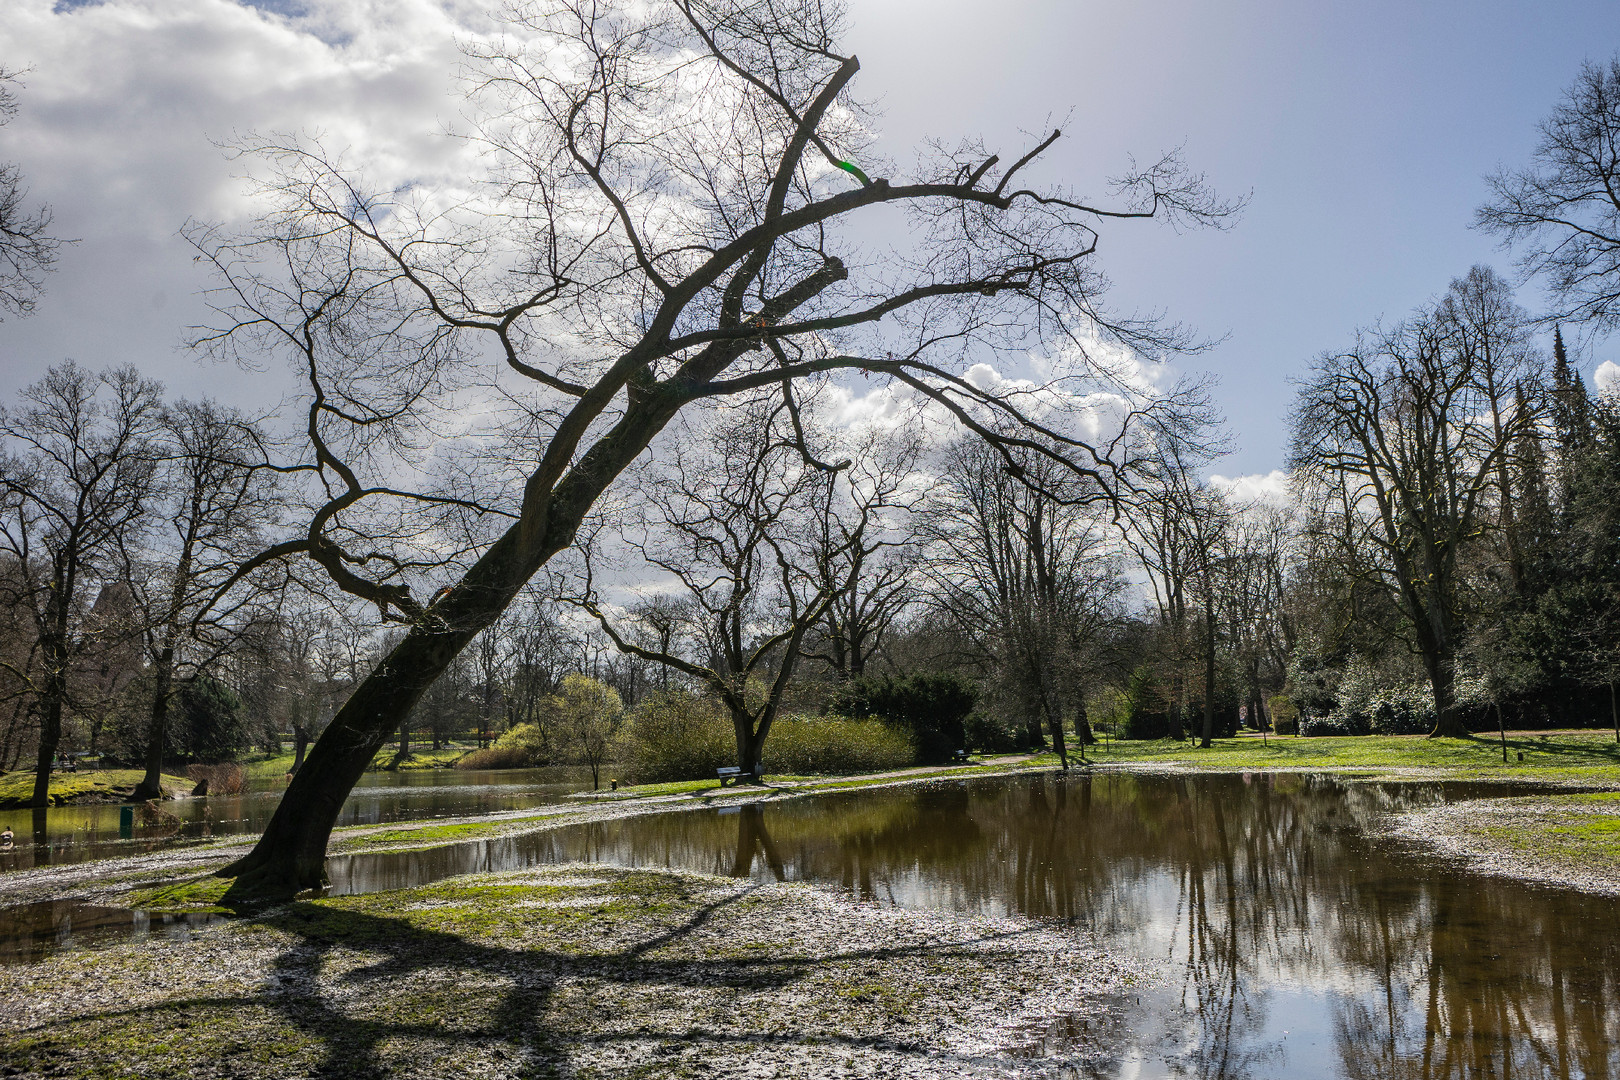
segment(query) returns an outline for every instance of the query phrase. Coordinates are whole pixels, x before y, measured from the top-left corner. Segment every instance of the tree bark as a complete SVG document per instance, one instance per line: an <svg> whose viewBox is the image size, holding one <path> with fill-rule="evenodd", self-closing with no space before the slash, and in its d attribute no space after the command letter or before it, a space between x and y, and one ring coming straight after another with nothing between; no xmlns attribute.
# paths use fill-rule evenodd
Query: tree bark
<svg viewBox="0 0 1620 1080"><path fill-rule="evenodd" d="M34 809L50 806L49 788L52 769L60 743L62 714L66 691L66 651L58 637L46 640L43 652L47 673L42 690L41 720L36 762L35 784L30 804Z"/></svg>
<svg viewBox="0 0 1620 1080"><path fill-rule="evenodd" d="M1211 748L1214 722L1215 660L1216 633L1213 606L1213 588L1206 587L1205 623L1206 628L1204 710L1202 737L1200 743L1201 748Z"/></svg>
<svg viewBox="0 0 1620 1080"><path fill-rule="evenodd" d="M301 723L295 722L293 726L295 742L295 759L288 773L296 776L304 761L309 741L308 731Z"/></svg>
<svg viewBox="0 0 1620 1080"><path fill-rule="evenodd" d="M162 762L167 740L167 720L171 695L173 672L173 646L168 644L162 651L155 666L154 679L154 696L150 707L145 763L145 775L132 794L131 799L138 802L162 798L161 777Z"/></svg>
<svg viewBox="0 0 1620 1080"><path fill-rule="evenodd" d="M1430 737L1447 737L1466 738L1471 734L1463 723L1452 701L1455 678L1455 667L1452 658L1442 653L1425 655L1425 664L1430 676L1436 713L1436 725Z"/></svg>

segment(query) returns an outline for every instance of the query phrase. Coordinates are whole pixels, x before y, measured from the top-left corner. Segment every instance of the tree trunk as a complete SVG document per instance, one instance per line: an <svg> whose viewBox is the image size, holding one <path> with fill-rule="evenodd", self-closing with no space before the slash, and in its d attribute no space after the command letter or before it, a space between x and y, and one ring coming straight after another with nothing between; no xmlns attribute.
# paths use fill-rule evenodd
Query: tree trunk
<svg viewBox="0 0 1620 1080"><path fill-rule="evenodd" d="M1609 685L1611 701L1611 718L1614 726L1616 743L1620 745L1620 708L1617 708L1616 701L1616 690L1615 685L1612 681Z"/></svg>
<svg viewBox="0 0 1620 1080"><path fill-rule="evenodd" d="M1206 589L1206 607L1205 616L1206 630L1204 708L1202 736L1200 743L1201 748L1211 748L1214 723L1215 661L1215 649L1216 637L1212 589Z"/></svg>
<svg viewBox="0 0 1620 1080"><path fill-rule="evenodd" d="M235 900L284 898L325 885L324 858L331 831L345 800L372 760L425 691L477 631L449 631L440 626L431 629L418 624L355 691L314 744L301 768L296 773L253 852L218 872L237 879L228 894Z"/></svg>
<svg viewBox="0 0 1620 1080"><path fill-rule="evenodd" d="M1082 747L1097 744L1098 740L1090 724L1084 694L1077 694L1075 703L1076 713L1074 727L1077 740Z"/></svg>
<svg viewBox="0 0 1620 1080"><path fill-rule="evenodd" d="M684 403L674 394L631 396L631 406L616 424L574 463L554 488L526 500L522 517L489 547L458 584L420 616L403 639L356 689L314 744L252 852L217 873L237 878L228 895L241 900L284 898L325 885L324 859L327 843L344 801L370 762L430 686L478 633L497 620L523 586L549 559L572 542L582 519L602 492L647 446Z"/></svg>
<svg viewBox="0 0 1620 1080"><path fill-rule="evenodd" d="M290 775L296 775L303 764L309 740L308 731L301 723L295 722L293 726L295 742L295 759L289 771Z"/></svg>
<svg viewBox="0 0 1620 1080"><path fill-rule="evenodd" d="M65 649L48 642L44 651L47 674L41 694L41 720L36 762L35 784L30 804L34 809L50 806L49 788L52 769L60 742L62 713L66 692Z"/></svg>
<svg viewBox="0 0 1620 1080"><path fill-rule="evenodd" d="M162 650L154 667L154 695L150 709L145 758L145 775L132 794L131 800L138 802L162 798L161 771L167 736L167 724L173 677L173 647L169 646Z"/></svg>
<svg viewBox="0 0 1620 1080"><path fill-rule="evenodd" d="M1440 654L1425 658L1425 665L1429 670L1436 712L1436 725L1430 737L1447 737L1466 738L1470 734L1452 703L1455 676L1454 663L1448 655Z"/></svg>
<svg viewBox="0 0 1620 1080"><path fill-rule="evenodd" d="M743 772L738 782L753 782L759 779L763 747L770 724L768 720L762 718L756 730L754 716L733 706L732 711L737 750L737 765Z"/></svg>

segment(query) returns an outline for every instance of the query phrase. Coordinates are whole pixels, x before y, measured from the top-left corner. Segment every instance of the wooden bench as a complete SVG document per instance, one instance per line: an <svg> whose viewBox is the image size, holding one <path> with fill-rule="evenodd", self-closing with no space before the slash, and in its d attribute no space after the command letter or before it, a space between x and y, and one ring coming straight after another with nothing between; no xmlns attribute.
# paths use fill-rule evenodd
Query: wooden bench
<svg viewBox="0 0 1620 1080"><path fill-rule="evenodd" d="M727 786L728 782L739 782L744 774L740 767L722 767L715 770L719 779L721 788ZM755 765L755 776L763 775L763 762Z"/></svg>
<svg viewBox="0 0 1620 1080"><path fill-rule="evenodd" d="M969 751L962 749L953 752L953 761L965 763L970 759Z"/></svg>

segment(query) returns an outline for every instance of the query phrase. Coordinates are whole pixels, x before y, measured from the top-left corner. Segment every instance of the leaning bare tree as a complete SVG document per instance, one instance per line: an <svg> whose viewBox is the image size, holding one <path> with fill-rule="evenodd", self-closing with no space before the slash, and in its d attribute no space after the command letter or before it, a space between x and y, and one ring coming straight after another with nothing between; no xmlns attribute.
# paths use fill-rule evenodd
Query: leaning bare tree
<svg viewBox="0 0 1620 1080"><path fill-rule="evenodd" d="M1183 338L1154 324L1110 319L1099 307L1098 245L1106 224L1140 217L1215 224L1231 212L1172 156L1124 175L1104 202L1031 179L1056 130L1006 161L972 140L901 170L874 157L867 114L849 92L860 65L838 51L841 11L823 0L662 0L636 5L559 0L517 8L503 38L471 45L469 98L490 174L372 186L317 148L278 140L247 147L272 171L264 193L276 209L247 237L198 227L192 238L219 273L221 323L207 341L225 353L289 353L308 384L305 441L320 495L305 529L265 555L304 554L407 631L321 735L254 851L227 869L241 893L283 894L320 884L328 835L346 793L424 689L573 536L595 501L684 407L770 388L790 401L796 379L859 368L927 396L1008 455L1020 446L1112 486L1118 470L1106 447L1028 415L1019 392L964 378L964 358L1065 343L1061 380L1092 377L1085 345L1101 332L1155 353ZM496 420L478 434L510 434L507 475L436 493L397 487L400 456L414 461L478 380L498 387L526 423L519 432ZM435 570L413 513L453 507L499 524L455 571ZM910 247L877 253L859 242L864 223L899 212L909 220Z"/></svg>

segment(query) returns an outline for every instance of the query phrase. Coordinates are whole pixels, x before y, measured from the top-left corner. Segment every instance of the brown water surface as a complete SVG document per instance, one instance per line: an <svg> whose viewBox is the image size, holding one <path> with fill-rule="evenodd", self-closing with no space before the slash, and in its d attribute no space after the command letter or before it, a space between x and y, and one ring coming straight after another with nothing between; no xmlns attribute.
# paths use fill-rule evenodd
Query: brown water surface
<svg viewBox="0 0 1620 1080"><path fill-rule="evenodd" d="M1157 960L1165 980L1094 1009L1032 1025L1007 1052L1032 1056L1098 1037L1117 1052L1094 1076L1117 1078L1529 1078L1620 1077L1620 901L1470 874L1406 845L1376 838L1384 814L1452 801L1523 793L1523 788L1461 783L1348 783L1317 775L1148 776L1047 774L863 791L770 803L662 813L407 853L344 856L328 861L335 893L391 890L454 875L574 861L701 871L764 880L807 880L873 903L909 908L1022 915L1075 927L1075 949L1098 947Z"/></svg>
<svg viewBox="0 0 1620 1080"><path fill-rule="evenodd" d="M814 881L867 901L903 907L1022 915L1062 921L1086 932L1075 939L1162 961L1168 985L1136 996L1116 1028L1105 1013L1053 1017L1011 1051L1033 1054L1104 1028L1120 1049L1103 1077L1620 1078L1620 901L1474 875L1373 834L1383 814L1444 802L1524 792L1498 785L1451 783L1348 783L1313 775L1163 777L1118 775L1025 777L865 791L778 803L645 816L402 855L351 856L329 862L335 891L360 892L401 887L445 876L566 860L693 870L758 879Z"/></svg>

